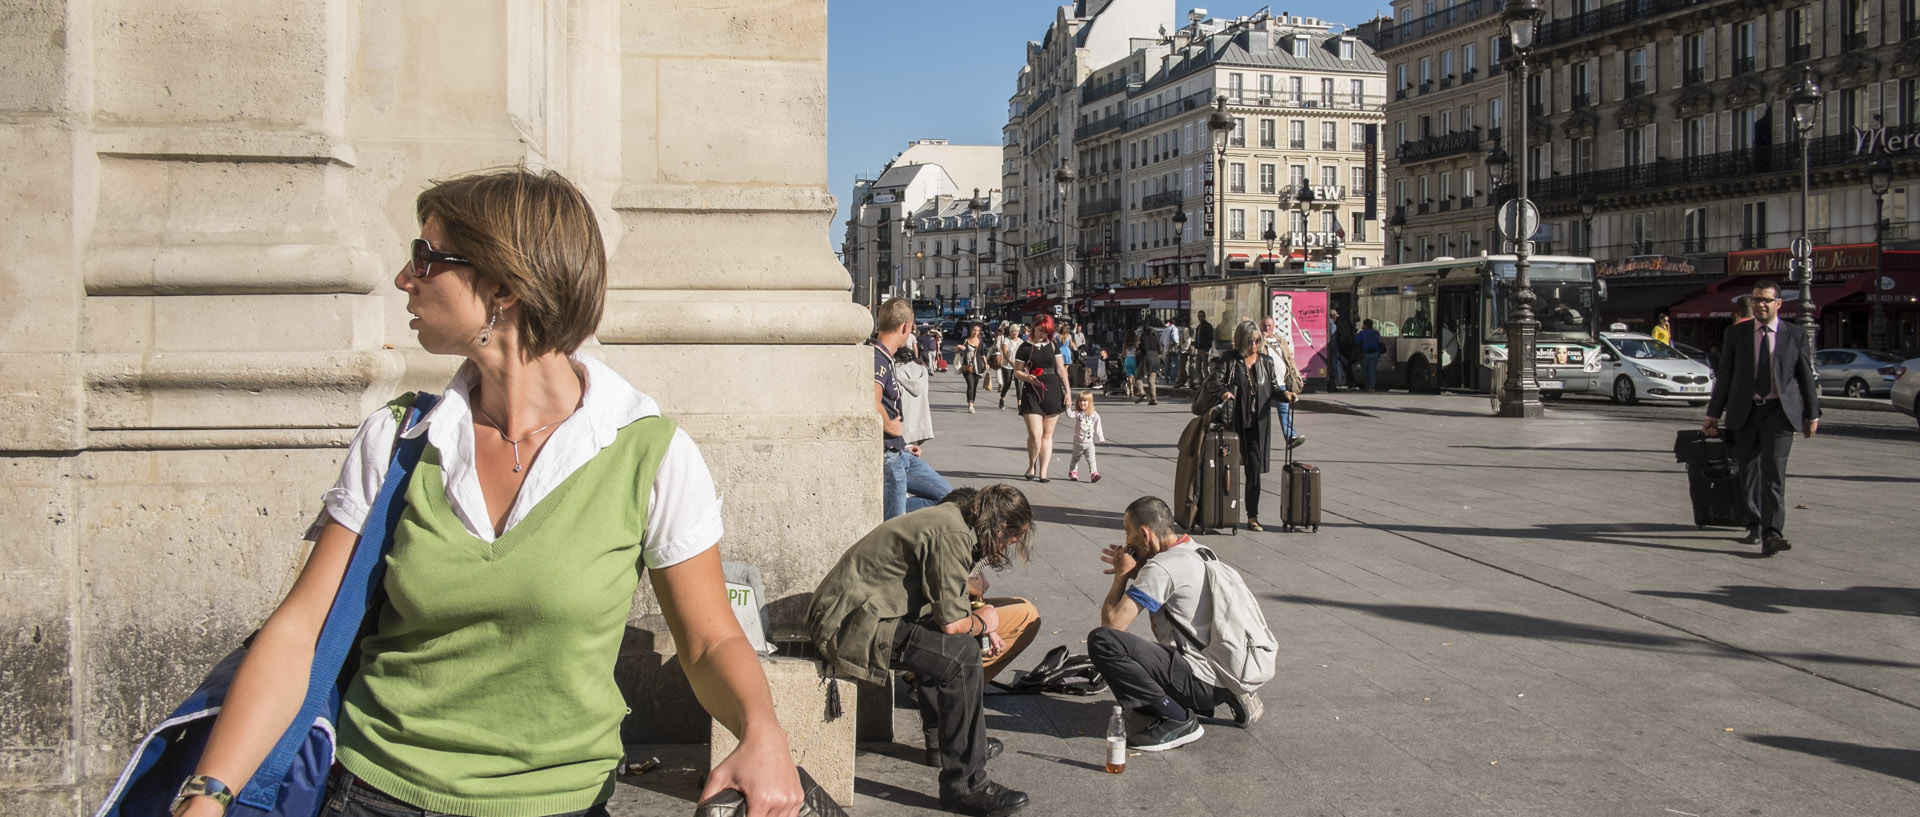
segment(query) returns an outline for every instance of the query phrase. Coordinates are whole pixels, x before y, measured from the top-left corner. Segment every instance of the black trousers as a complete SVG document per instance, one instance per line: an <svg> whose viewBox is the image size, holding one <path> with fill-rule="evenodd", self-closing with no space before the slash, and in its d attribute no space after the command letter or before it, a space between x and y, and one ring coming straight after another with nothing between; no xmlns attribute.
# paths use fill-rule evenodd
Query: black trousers
<svg viewBox="0 0 1920 817"><path fill-rule="evenodd" d="M1003 382L1000 391L999 400L999 404L1003 407L1008 392L1015 381L1013 374L1015 369L1002 369L1002 378Z"/></svg>
<svg viewBox="0 0 1920 817"><path fill-rule="evenodd" d="M942 796L953 798L976 792L987 784L983 670L978 638L944 633L923 623L900 619L896 627L890 665L893 670L915 673L923 724L931 724L937 732L943 765L938 774Z"/></svg>
<svg viewBox="0 0 1920 817"><path fill-rule="evenodd" d="M1189 664L1171 648L1117 629L1102 626L1090 632L1087 639L1088 654L1092 662L1110 686L1118 703L1131 709L1148 710L1164 696L1182 707L1208 716L1231 697L1231 692L1194 677Z"/></svg>
<svg viewBox="0 0 1920 817"><path fill-rule="evenodd" d="M1246 518L1257 519L1259 515L1259 501L1262 490L1262 481L1265 459L1267 455L1267 442L1256 424L1252 429L1240 432L1241 462L1244 475L1244 504Z"/></svg>
<svg viewBox="0 0 1920 817"><path fill-rule="evenodd" d="M975 401L977 392L977 388L981 378L980 374L969 372L963 372L962 376L966 386L966 402L971 406Z"/></svg>
<svg viewBox="0 0 1920 817"><path fill-rule="evenodd" d="M1761 527L1763 533L1780 533L1784 531L1786 513L1785 476L1794 436L1793 428L1777 401L1755 405L1743 426L1730 432L1749 525Z"/></svg>

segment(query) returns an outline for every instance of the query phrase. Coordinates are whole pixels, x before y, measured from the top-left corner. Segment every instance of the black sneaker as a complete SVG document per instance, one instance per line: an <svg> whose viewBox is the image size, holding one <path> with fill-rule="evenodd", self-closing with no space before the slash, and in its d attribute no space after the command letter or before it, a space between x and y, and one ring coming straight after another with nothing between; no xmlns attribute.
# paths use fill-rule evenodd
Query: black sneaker
<svg viewBox="0 0 1920 817"><path fill-rule="evenodd" d="M1204 731L1197 718L1190 713L1185 721L1176 721L1162 717L1150 725L1128 737L1127 744L1129 748L1147 752L1165 751L1193 742L1203 736Z"/></svg>
<svg viewBox="0 0 1920 817"><path fill-rule="evenodd" d="M1030 801L1027 795L1023 792L1008 789L1002 785L989 781L981 789L963 796L951 798L943 795L940 800L942 808L950 812L981 817L1003 817L1019 811L1027 806Z"/></svg>

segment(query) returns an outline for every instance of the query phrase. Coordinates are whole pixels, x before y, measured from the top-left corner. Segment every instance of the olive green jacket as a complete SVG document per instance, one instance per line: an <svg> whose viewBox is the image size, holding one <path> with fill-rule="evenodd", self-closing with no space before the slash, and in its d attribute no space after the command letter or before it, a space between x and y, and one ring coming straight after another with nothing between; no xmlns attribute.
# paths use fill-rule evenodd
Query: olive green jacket
<svg viewBox="0 0 1920 817"><path fill-rule="evenodd" d="M807 611L807 630L834 675L872 683L887 683L895 629L902 619L928 619L935 627L957 621L971 614L966 585L974 560L976 537L956 505L942 504L899 516L881 524L846 551L817 588Z"/></svg>

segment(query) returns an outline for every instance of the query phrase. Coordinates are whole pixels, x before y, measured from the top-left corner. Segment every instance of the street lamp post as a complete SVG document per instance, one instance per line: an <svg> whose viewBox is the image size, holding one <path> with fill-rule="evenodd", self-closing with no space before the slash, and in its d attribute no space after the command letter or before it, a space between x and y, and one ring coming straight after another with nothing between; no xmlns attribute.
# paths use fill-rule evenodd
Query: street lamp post
<svg viewBox="0 0 1920 817"><path fill-rule="evenodd" d="M1885 220L1882 216L1883 212L1884 197L1890 188L1892 172L1891 161L1885 156L1879 156L1870 161L1868 167L1869 184L1875 198L1874 222L1875 230L1876 262L1870 322L1870 346L1874 351L1885 352L1890 348L1889 329L1884 302L1884 234Z"/></svg>
<svg viewBox="0 0 1920 817"><path fill-rule="evenodd" d="M1226 182L1226 158L1229 135L1234 128L1233 118L1226 112L1227 96L1223 94L1217 97L1215 109L1208 117L1206 125L1213 137L1216 148L1217 159L1214 179L1212 225L1217 237L1218 255L1216 262L1216 275L1223 280L1226 276L1226 205L1224 193Z"/></svg>
<svg viewBox="0 0 1920 817"><path fill-rule="evenodd" d="M984 277L982 260L985 256L980 241L980 233L982 214L989 206L989 201L981 198L979 188L973 188L973 198L968 201L968 208L972 217L973 227L973 281L969 295L967 313L973 314L979 297L984 291Z"/></svg>
<svg viewBox="0 0 1920 817"><path fill-rule="evenodd" d="M1388 225L1393 236L1395 263L1405 263L1405 246L1402 241L1406 224L1404 216L1397 212L1388 220Z"/></svg>
<svg viewBox="0 0 1920 817"><path fill-rule="evenodd" d="M1062 262L1061 303L1066 303L1073 295L1073 269L1070 248L1077 245L1078 241L1070 245L1065 240L1069 230L1075 227L1068 223L1067 216L1073 184L1077 177L1067 158L1063 156L1053 176L1060 203L1059 214L1056 221L1059 227L1062 244L1060 249Z"/></svg>
<svg viewBox="0 0 1920 817"><path fill-rule="evenodd" d="M910 276L909 267L905 262L914 256L912 249L912 240L915 229L911 215L903 212L902 221L902 246L897 263L898 271L893 281L890 282L890 293L901 288L904 279Z"/></svg>
<svg viewBox="0 0 1920 817"><path fill-rule="evenodd" d="M1544 412L1536 376L1535 345L1539 325L1534 316L1532 305L1537 297L1531 286L1529 267L1532 233L1527 215L1532 209L1528 197L1527 139L1528 109L1525 98L1530 56L1544 11L1539 0L1508 0L1501 14L1514 52L1513 68L1521 98L1518 107L1518 160L1515 164L1516 196L1514 207L1517 212L1515 236L1515 275L1511 295L1512 303L1506 325L1509 364L1504 392L1500 401L1499 417L1540 418ZM1490 165L1490 172L1500 173Z"/></svg>
<svg viewBox="0 0 1920 817"><path fill-rule="evenodd" d="M1808 234L1808 222L1810 191L1809 145L1811 132L1817 123L1823 96L1821 89L1813 79L1812 67L1804 67L1802 79L1790 90L1787 100L1792 108L1801 148L1802 182L1801 215L1801 246L1810 249L1811 242ZM1801 289L1798 322L1804 332L1808 359L1812 361L1817 348L1812 287L1813 262L1810 257L1794 259L1798 282Z"/></svg>
<svg viewBox="0 0 1920 817"><path fill-rule="evenodd" d="M1176 239L1176 254L1175 259L1177 285L1179 286L1177 302L1181 311L1187 308L1186 302L1187 286L1184 257L1184 231L1188 218L1183 208L1176 211L1172 219L1172 224Z"/></svg>
<svg viewBox="0 0 1920 817"><path fill-rule="evenodd" d="M1593 253L1593 236L1591 227L1594 216L1597 210L1598 198L1591 188L1583 190L1578 200L1579 207L1582 215L1584 253L1590 257Z"/></svg>

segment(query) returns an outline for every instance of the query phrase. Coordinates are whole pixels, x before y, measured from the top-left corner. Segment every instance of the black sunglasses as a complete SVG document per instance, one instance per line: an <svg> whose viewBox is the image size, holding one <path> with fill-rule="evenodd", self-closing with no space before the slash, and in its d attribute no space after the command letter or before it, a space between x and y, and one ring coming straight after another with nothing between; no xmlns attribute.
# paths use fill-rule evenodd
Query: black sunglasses
<svg viewBox="0 0 1920 817"><path fill-rule="evenodd" d="M417 238L412 241L411 250L411 275L416 278L425 278L430 272L433 263L447 263L471 266L471 262L463 256L435 251L429 241L423 238Z"/></svg>

